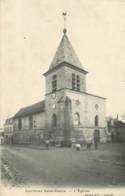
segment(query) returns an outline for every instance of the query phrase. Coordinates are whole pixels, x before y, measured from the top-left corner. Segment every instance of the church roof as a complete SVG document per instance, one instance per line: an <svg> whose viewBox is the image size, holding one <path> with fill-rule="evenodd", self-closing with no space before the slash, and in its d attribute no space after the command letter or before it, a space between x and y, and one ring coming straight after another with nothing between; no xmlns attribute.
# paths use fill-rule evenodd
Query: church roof
<svg viewBox="0 0 125 196"><path fill-rule="evenodd" d="M82 65L77 56L69 40L67 35L66 34L65 32L64 34L58 48L54 57L51 64L50 65L49 70L51 70L56 67L60 64L64 62L68 63L72 65L73 65L78 68L83 69Z"/></svg>
<svg viewBox="0 0 125 196"><path fill-rule="evenodd" d="M22 108L15 114L14 118L17 118L30 115L35 113L44 112L45 112L45 102L43 99L43 101L36 103L26 107Z"/></svg>

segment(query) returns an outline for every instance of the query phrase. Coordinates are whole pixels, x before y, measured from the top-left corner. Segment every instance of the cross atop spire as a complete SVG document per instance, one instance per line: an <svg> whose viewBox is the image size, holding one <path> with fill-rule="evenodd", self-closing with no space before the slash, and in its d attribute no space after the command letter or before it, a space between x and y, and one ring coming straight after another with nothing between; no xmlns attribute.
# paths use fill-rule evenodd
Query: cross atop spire
<svg viewBox="0 0 125 196"><path fill-rule="evenodd" d="M64 18L64 27L63 32L65 35L67 31L66 26L66 21L67 17L66 19L67 13L68 12L63 12L62 14Z"/></svg>

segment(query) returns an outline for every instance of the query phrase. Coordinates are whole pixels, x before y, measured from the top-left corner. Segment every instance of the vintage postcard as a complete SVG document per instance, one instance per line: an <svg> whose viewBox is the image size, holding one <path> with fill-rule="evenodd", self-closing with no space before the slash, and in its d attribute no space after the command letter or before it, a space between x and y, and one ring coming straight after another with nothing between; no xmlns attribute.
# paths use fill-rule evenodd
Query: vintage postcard
<svg viewBox="0 0 125 196"><path fill-rule="evenodd" d="M19 195L29 196L40 195L54 195L65 196L69 195L80 196L125 196L125 53L125 1L121 0L39 0L0 0L0 79L1 77L0 86L1 94L0 105L0 123L1 183L0 193L2 196Z"/></svg>

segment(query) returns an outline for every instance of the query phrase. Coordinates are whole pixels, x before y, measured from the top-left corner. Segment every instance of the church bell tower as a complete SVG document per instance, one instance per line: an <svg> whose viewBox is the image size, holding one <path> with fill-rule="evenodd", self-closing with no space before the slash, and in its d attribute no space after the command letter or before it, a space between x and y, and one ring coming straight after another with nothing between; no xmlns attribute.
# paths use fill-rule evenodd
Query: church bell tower
<svg viewBox="0 0 125 196"><path fill-rule="evenodd" d="M86 92L86 75L88 72L84 70L67 36L66 21L66 13L63 13L64 19L64 23L63 36L59 45L59 46L47 72L45 73L44 74L46 81L46 97L45 101L46 113L46 133L47 133L56 140L64 142L68 142L69 141L71 137L71 133L73 129L72 110L72 104L70 99L66 94L67 90L73 91L74 95L79 92L79 93Z"/></svg>

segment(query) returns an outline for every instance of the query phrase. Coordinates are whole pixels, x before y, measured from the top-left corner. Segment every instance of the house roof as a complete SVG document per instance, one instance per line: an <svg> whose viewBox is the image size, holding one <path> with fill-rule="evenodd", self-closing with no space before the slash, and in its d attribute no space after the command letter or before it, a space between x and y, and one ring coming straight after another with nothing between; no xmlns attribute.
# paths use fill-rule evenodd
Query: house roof
<svg viewBox="0 0 125 196"><path fill-rule="evenodd" d="M69 40L67 35L65 34L64 34L58 48L54 57L51 64L50 65L49 70L51 70L56 67L60 64L64 62L68 63L72 65L73 65L78 68L83 69L83 67L76 54Z"/></svg>
<svg viewBox="0 0 125 196"><path fill-rule="evenodd" d="M22 108L15 114L14 118L17 118L29 115L36 113L43 112L45 112L45 101L44 100L42 101L29 106Z"/></svg>

